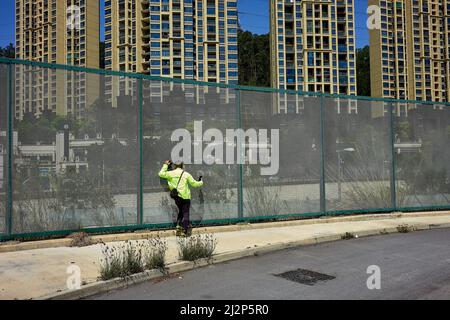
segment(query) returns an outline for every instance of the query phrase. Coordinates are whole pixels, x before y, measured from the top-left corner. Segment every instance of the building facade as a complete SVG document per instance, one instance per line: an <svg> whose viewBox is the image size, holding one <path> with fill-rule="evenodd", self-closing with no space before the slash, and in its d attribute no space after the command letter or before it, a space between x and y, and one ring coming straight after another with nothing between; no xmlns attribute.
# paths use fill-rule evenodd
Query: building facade
<svg viewBox="0 0 450 320"><path fill-rule="evenodd" d="M237 0L106 0L105 5L105 60L106 69L118 71L143 73L148 75L211 82L231 84L238 84L238 52L237 33L238 25ZM130 94L133 89L133 81L112 79L106 85L106 92L115 96L125 93Z"/></svg>
<svg viewBox="0 0 450 320"><path fill-rule="evenodd" d="M369 5L379 6L381 13L381 29L370 30L371 80L372 96L390 98L413 100L442 101L449 101L450 95L450 0L444 0L382 0L369 0Z"/></svg>
<svg viewBox="0 0 450 320"><path fill-rule="evenodd" d="M99 46L100 36L99 1L95 0L16 0L15 5L16 27L16 58L26 60L79 66L93 68L99 68ZM16 117L22 119L26 113L38 117L46 112L55 112L60 115L72 114L80 117L84 109L93 103L98 96L98 77L92 76L82 73L73 73L61 70L43 69L36 70L32 67L22 66L16 67L15 78L16 99L15 104Z"/></svg>
<svg viewBox="0 0 450 320"><path fill-rule="evenodd" d="M109 70L128 72L136 72L154 76L230 84L238 84L238 46L237 37L238 23L237 0L106 0L105 5L105 68ZM119 96L136 96L137 85L135 80L116 77L106 78L105 90L107 102L117 108ZM162 102L165 95L174 88L174 84L157 81L144 81L143 95L146 101ZM211 90L207 87L183 85L183 92L188 100L195 99L199 104L204 98L204 94ZM227 94L225 100L235 99L235 94Z"/></svg>
<svg viewBox="0 0 450 320"><path fill-rule="evenodd" d="M271 28L271 74L272 87L282 89L352 95L356 95L355 46L354 4L352 0L308 0L271 0L270 10Z"/></svg>

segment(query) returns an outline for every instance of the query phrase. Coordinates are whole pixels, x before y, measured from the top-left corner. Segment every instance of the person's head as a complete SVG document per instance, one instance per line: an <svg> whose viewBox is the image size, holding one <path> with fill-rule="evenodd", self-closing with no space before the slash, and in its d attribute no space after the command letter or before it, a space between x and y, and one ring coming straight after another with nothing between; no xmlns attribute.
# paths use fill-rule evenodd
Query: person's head
<svg viewBox="0 0 450 320"><path fill-rule="evenodd" d="M184 163L182 162L178 162L174 163L174 169L184 169Z"/></svg>

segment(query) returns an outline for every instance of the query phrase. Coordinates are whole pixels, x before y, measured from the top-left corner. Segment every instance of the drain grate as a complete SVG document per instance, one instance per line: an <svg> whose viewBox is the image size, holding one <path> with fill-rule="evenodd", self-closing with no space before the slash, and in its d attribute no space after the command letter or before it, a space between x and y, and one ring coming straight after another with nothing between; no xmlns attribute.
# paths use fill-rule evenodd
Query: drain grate
<svg viewBox="0 0 450 320"><path fill-rule="evenodd" d="M311 286L315 285L318 282L323 282L327 281L334 280L336 277L304 269L299 269L290 271L280 274L274 276L276 276L295 282Z"/></svg>

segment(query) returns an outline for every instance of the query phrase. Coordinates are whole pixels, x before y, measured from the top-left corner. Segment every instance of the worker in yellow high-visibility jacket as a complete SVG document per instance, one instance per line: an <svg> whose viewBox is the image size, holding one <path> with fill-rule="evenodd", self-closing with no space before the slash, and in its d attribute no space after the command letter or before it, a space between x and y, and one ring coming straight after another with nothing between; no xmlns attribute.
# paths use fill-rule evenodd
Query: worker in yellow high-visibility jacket
<svg viewBox="0 0 450 320"><path fill-rule="evenodd" d="M198 188L203 186L203 177L200 177L198 182L188 172L184 171L184 164L182 163L173 164L171 160L167 160L159 173L159 177L168 181L168 185L171 192L171 197L174 199L179 211L177 221L177 236L185 237L191 235L190 222L190 217L191 195L190 187ZM169 165L173 165L174 170L169 171Z"/></svg>

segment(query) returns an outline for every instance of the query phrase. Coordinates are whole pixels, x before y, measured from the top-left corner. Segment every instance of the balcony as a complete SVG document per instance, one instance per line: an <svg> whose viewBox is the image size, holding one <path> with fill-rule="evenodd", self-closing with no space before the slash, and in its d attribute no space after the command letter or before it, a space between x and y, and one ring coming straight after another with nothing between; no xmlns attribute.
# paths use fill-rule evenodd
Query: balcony
<svg viewBox="0 0 450 320"><path fill-rule="evenodd" d="M285 20L288 21L293 21L294 19L294 17L292 13L285 13Z"/></svg>
<svg viewBox="0 0 450 320"><path fill-rule="evenodd" d="M288 53L292 53L291 54L295 52L294 47L295 46L289 46L287 45L285 50L287 54Z"/></svg>
<svg viewBox="0 0 450 320"><path fill-rule="evenodd" d="M342 53L346 53L348 48L347 49L347 45L338 45L338 52Z"/></svg>
<svg viewBox="0 0 450 320"><path fill-rule="evenodd" d="M348 84L348 78L346 77L339 77L339 80L340 84Z"/></svg>
<svg viewBox="0 0 450 320"><path fill-rule="evenodd" d="M285 36L290 37L294 36L294 30L292 29L285 29Z"/></svg>

